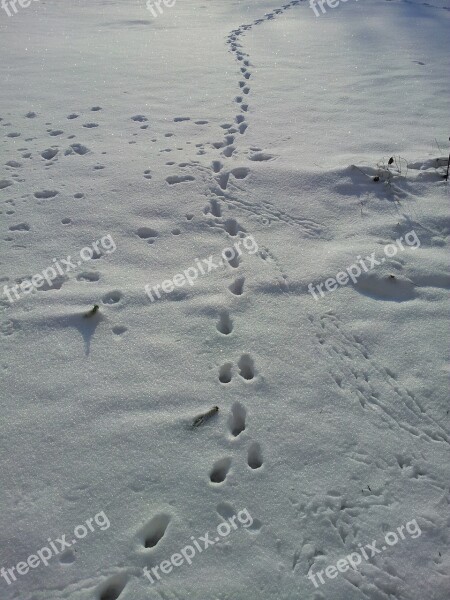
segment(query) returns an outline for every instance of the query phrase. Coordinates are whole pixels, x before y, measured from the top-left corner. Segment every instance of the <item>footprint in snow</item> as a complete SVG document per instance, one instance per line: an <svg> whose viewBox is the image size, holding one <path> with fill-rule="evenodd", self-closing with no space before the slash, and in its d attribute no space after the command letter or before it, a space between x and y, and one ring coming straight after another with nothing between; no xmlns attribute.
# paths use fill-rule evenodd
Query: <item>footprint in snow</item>
<svg viewBox="0 0 450 600"><path fill-rule="evenodd" d="M106 582L100 586L96 600L118 600L122 593L128 581L128 576L125 574L119 574L108 578Z"/></svg>
<svg viewBox="0 0 450 600"><path fill-rule="evenodd" d="M210 482L216 484L220 484L224 482L229 472L231 465L231 458L225 457L215 462L212 469L210 473Z"/></svg>
<svg viewBox="0 0 450 600"><path fill-rule="evenodd" d="M141 530L139 536L145 549L155 548L160 541L161 541L165 534L171 520L171 516L165 513L161 513L154 516Z"/></svg>

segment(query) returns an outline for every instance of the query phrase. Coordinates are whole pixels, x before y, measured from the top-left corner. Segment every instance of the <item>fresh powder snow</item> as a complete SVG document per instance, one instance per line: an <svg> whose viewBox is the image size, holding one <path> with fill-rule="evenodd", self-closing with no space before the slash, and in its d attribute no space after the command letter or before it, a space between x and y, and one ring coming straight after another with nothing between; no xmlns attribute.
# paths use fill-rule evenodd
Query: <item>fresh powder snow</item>
<svg viewBox="0 0 450 600"><path fill-rule="evenodd" d="M257 0L0 0L0 126L2 421L0 600L449 600L450 420L448 398L448 317L450 216L448 198L450 63L448 0L291 0L284 4Z"/></svg>

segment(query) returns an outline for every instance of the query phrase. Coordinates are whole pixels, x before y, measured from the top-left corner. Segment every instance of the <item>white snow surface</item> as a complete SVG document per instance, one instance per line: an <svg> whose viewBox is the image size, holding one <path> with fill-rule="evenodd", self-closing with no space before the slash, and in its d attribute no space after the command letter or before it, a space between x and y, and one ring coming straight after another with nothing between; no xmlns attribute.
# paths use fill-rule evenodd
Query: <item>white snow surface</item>
<svg viewBox="0 0 450 600"><path fill-rule="evenodd" d="M447 183L450 13L448 1L348 0L316 17L307 2L178 0L155 18L142 0L39 0L9 16L0 8L0 129L2 409L1 568L16 568L15 579L0 578L0 600L447 600L450 596L449 493L448 314L450 221ZM245 510L252 517L213 545L153 583L143 574L208 532L214 541L218 525ZM240 241L241 256L152 301L145 291L213 257ZM68 549L20 575L17 565L64 534L70 542L75 528L103 512L110 527L95 527ZM311 576L375 541L381 550L358 565L314 585ZM328 292L322 283L374 253L378 263L348 283ZM61 270L54 281L8 301L6 291L57 264ZM385 534L414 521L419 529L381 551ZM80 250L100 240L99 251L91 260L80 260ZM220 410L195 428L192 421L215 406ZM307 286L321 284L325 293L314 299ZM75 267L62 266L69 255Z"/></svg>

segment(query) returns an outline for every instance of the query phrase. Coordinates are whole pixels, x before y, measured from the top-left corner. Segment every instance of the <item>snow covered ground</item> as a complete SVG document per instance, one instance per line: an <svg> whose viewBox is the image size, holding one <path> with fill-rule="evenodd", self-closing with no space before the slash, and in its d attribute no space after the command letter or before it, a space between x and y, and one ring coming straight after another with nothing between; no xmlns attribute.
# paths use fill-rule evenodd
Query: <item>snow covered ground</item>
<svg viewBox="0 0 450 600"><path fill-rule="evenodd" d="M0 599L9 600L446 600L450 597L448 344L449 239L448 183L443 179L448 158L449 1L351 0L316 16L308 2L178 0L155 17L142 0L40 0L0 12L0 129L2 408L2 444Z"/></svg>

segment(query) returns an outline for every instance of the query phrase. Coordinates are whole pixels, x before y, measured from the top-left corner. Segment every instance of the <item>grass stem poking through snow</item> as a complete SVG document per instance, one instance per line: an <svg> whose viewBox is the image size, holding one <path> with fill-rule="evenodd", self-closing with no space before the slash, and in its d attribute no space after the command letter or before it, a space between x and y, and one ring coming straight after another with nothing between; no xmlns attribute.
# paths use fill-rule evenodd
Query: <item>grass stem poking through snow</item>
<svg viewBox="0 0 450 600"><path fill-rule="evenodd" d="M205 413L202 414L195 418L192 425L194 427L198 427L205 423L205 422L219 411L219 406L215 406Z"/></svg>
<svg viewBox="0 0 450 600"><path fill-rule="evenodd" d="M84 316L84 318L89 318L93 316L97 313L99 309L99 305L95 304L91 310L87 312Z"/></svg>

